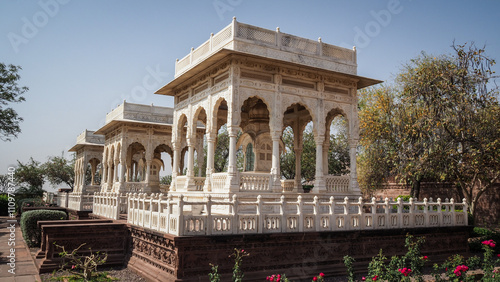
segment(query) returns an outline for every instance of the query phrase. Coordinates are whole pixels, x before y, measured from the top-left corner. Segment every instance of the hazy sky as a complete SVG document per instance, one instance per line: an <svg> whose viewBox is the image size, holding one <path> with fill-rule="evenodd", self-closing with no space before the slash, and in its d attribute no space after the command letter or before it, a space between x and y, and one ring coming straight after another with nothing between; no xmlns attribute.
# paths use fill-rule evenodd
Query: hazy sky
<svg viewBox="0 0 500 282"><path fill-rule="evenodd" d="M192 1L56 0L24 1L18 0L5 0L0 2L0 62L22 66L20 85L31 88L25 95L26 102L12 106L26 120L21 124L22 134L11 142L0 142L0 174L6 174L10 165L28 161L30 156L43 163L49 156L59 155L75 145L77 136L86 129L95 130L103 126L105 115L123 101L173 107L173 98L152 94L159 88L173 79L175 60L188 54L191 47L195 48L231 22L233 15L240 22L271 29L278 27L284 32L315 40L320 36L323 42L350 48L355 44L358 51L358 74L390 82L403 64L423 51L433 54L450 53L453 40L459 43L474 41L481 46L486 44L487 55L500 60L500 1L419 1L415 0L351 1L285 1L223 0Z"/></svg>

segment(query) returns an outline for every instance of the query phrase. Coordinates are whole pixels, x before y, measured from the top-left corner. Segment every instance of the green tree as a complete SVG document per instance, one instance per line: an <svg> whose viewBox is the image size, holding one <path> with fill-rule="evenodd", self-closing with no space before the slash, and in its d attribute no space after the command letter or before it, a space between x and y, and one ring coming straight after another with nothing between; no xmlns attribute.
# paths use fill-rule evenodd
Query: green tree
<svg viewBox="0 0 500 282"><path fill-rule="evenodd" d="M348 140L347 121L343 116L340 116L335 118L332 122L332 126L333 132L330 133L330 139L328 159L328 173L334 175L340 175L349 173L350 160Z"/></svg>
<svg viewBox="0 0 500 282"><path fill-rule="evenodd" d="M161 184L170 185L172 181L172 175L167 175L162 177L161 176L160 183Z"/></svg>
<svg viewBox="0 0 500 282"><path fill-rule="evenodd" d="M229 137L226 123L219 129L217 137L215 147L214 164L214 168L215 172L227 172L229 161ZM244 155L240 148L237 148L236 157L236 163L238 171L242 171L244 164ZM236 139L238 140L242 133L239 129ZM206 153L205 155L205 163L206 161Z"/></svg>
<svg viewBox="0 0 500 282"><path fill-rule="evenodd" d="M291 127L287 127L283 130L282 139L283 143L285 147L280 157L280 168L281 176L287 179L295 179L295 157L296 159L294 148L294 138L293 131Z"/></svg>
<svg viewBox="0 0 500 282"><path fill-rule="evenodd" d="M17 193L40 195L40 197L43 193L43 186L45 179L44 171L40 163L36 161L32 157L28 163L24 164L18 161L18 165L14 174L14 177L19 186Z"/></svg>
<svg viewBox="0 0 500 282"><path fill-rule="evenodd" d="M25 101L25 98L21 95L29 89L26 87L18 87L18 80L21 78L17 71L21 70L21 66L9 65L0 62L0 139L4 141L11 141L12 138L16 138L21 131L19 124L23 120L14 109L7 106L10 104Z"/></svg>
<svg viewBox="0 0 500 282"><path fill-rule="evenodd" d="M471 45L454 45L454 54L435 57L424 53L406 65L398 76L394 87L383 86L360 93L360 131L362 150L359 160L359 182L366 187L375 187L386 180L390 176L396 176L401 182L412 185L412 195L418 196L419 186L422 179L432 179L454 183L459 195L467 199L470 213L474 213L479 198L500 176L500 115L498 99L498 88L488 83L494 77L491 68L494 64L493 60L484 55L484 50Z"/></svg>
<svg viewBox="0 0 500 282"><path fill-rule="evenodd" d="M74 169L75 159L69 160L62 156L53 156L49 157L48 161L41 166L42 170L43 170L47 180L54 186L63 183L67 185L72 189L74 185L74 176L75 178ZM88 169L86 176L91 177L90 169Z"/></svg>
<svg viewBox="0 0 500 282"><path fill-rule="evenodd" d="M433 135L435 142L426 152L430 158L428 165L432 166L439 179L453 182L459 195L467 200L469 204L469 212L474 213L478 201L482 194L492 186L498 179L500 175L500 112L498 97L498 87L490 82L494 77L494 72L491 68L495 64L494 60L485 55L484 48L479 48L472 44L453 45L454 54L450 56L443 56L435 57L423 54L406 65L398 80L402 88L402 94L405 99L405 103L426 109L425 115L422 119L430 125L423 129L430 129L429 135Z"/></svg>
<svg viewBox="0 0 500 282"><path fill-rule="evenodd" d="M7 175L0 175L0 193L4 193L7 192L8 186L9 188L10 176L6 174Z"/></svg>

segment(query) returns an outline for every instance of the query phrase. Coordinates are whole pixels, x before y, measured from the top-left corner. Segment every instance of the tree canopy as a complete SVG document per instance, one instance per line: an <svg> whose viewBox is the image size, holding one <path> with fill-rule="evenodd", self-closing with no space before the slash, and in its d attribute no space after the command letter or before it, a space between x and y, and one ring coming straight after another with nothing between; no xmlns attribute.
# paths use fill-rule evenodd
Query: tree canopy
<svg viewBox="0 0 500 282"><path fill-rule="evenodd" d="M1 62L0 63L0 139L4 141L11 141L12 138L16 138L21 131L19 124L23 120L12 107L8 107L12 103L18 103L26 100L22 95L29 89L28 88L18 86L18 80L21 78L18 72L22 68L19 66L11 65L7 65Z"/></svg>
<svg viewBox="0 0 500 282"><path fill-rule="evenodd" d="M375 187L392 176L413 187L412 195L417 196L420 183L424 178L454 183L458 193L470 203L469 209L473 213L479 198L500 176L500 114L498 98L498 87L490 82L495 76L491 68L496 62L485 55L484 48L478 48L473 44L453 45L454 54L450 55L432 56L425 53L407 63L397 78L394 86L384 86L368 90L360 93L360 131L362 152L359 158L360 174L360 183L367 187Z"/></svg>
<svg viewBox="0 0 500 282"><path fill-rule="evenodd" d="M66 159L64 156L53 156L49 157L48 161L42 165L42 169L47 180L53 185L58 185L62 183L66 184L73 190L74 184L74 175L75 177L74 168L74 158L71 160ZM91 175L89 168L86 174L87 178L86 180L86 184L90 183Z"/></svg>

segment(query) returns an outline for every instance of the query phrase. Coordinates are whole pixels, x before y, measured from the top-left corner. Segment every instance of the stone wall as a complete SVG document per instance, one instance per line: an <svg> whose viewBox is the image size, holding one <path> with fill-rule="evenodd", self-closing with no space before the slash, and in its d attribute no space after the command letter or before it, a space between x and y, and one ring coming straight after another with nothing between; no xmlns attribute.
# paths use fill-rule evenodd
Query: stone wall
<svg viewBox="0 0 500 282"><path fill-rule="evenodd" d="M229 279L234 261L230 256L235 248L245 249L251 255L244 258L243 270L247 281L263 281L266 276L275 273L286 273L288 277L296 280L310 278L322 272L329 276L344 274L343 256L349 254L357 260L356 268L366 268L370 260L382 249L387 257L405 254L404 241L407 233L427 237L422 252L434 261L443 260L454 253L466 254L468 250L467 240L470 227L462 227L382 230L368 231L329 232L263 234L216 236L177 237L133 226L129 226L132 239L131 256L127 266L134 271L152 281L207 281L211 263L219 266L219 272L223 274L223 280Z"/></svg>

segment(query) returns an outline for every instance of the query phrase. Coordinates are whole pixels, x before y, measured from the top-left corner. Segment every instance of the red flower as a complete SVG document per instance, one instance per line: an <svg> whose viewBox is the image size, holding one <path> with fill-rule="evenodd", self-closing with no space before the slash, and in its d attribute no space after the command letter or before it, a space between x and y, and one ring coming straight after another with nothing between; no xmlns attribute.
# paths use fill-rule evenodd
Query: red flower
<svg viewBox="0 0 500 282"><path fill-rule="evenodd" d="M427 260L428 258L428 256L423 256L422 258L423 260Z"/></svg>
<svg viewBox="0 0 500 282"><path fill-rule="evenodd" d="M361 279L362 281L366 281L366 277L362 277Z"/></svg>
<svg viewBox="0 0 500 282"><path fill-rule="evenodd" d="M313 281L317 281L317 277L313 277Z"/></svg>
<svg viewBox="0 0 500 282"><path fill-rule="evenodd" d="M500 258L500 254L496 254L498 255L496 256Z"/></svg>
<svg viewBox="0 0 500 282"><path fill-rule="evenodd" d="M372 279L373 281L377 281L378 279L378 275L375 275Z"/></svg>
<svg viewBox="0 0 500 282"><path fill-rule="evenodd" d="M459 265L459 267L458 265L454 271L455 275L457 276L461 276L463 271L463 273L464 273L470 269L465 265Z"/></svg>
<svg viewBox="0 0 500 282"><path fill-rule="evenodd" d="M325 276L324 273L320 273L319 275L320 277L324 277Z"/></svg>
<svg viewBox="0 0 500 282"><path fill-rule="evenodd" d="M402 268L404 269L399 269L397 270L405 276L405 277L409 275L412 271L411 269L407 268Z"/></svg>

